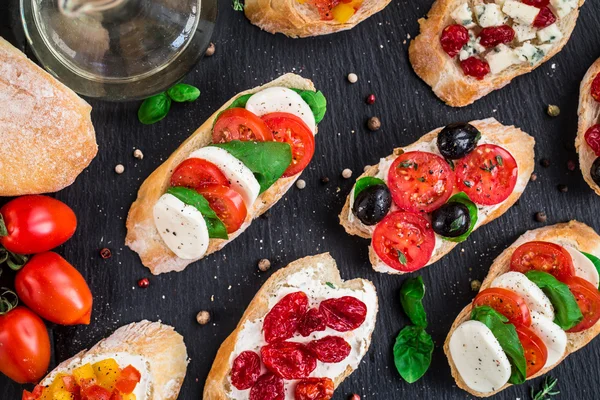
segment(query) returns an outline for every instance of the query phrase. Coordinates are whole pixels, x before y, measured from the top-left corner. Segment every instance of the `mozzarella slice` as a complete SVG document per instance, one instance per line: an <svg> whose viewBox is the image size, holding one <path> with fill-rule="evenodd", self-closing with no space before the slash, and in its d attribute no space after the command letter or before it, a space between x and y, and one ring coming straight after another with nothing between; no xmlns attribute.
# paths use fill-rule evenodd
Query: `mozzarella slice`
<svg viewBox="0 0 600 400"><path fill-rule="evenodd" d="M548 357L544 368L552 366L561 360L566 350L567 340L567 336L560 326L559 326L542 314L532 311L531 313L532 323L530 327L533 331L544 343L548 351Z"/></svg>
<svg viewBox="0 0 600 400"><path fill-rule="evenodd" d="M510 290L522 297L531 312L537 312L545 316L552 321L555 316L554 310L552 304L549 299L537 285L531 281L522 273L514 271L510 271L495 278L490 287L497 287Z"/></svg>
<svg viewBox="0 0 600 400"><path fill-rule="evenodd" d="M200 158L215 164L227 178L232 188L241 195L247 208L250 208L260 193L260 185L252 172L243 162L236 158L225 150L221 148L212 146L208 146L199 149L191 153L189 158Z"/></svg>
<svg viewBox="0 0 600 400"><path fill-rule="evenodd" d="M600 277L597 270L592 262L583 254L579 251L573 247L569 246L562 246L567 250L571 256L574 265L575 271L575 275L584 279L591 283L594 287L598 287L600 283Z"/></svg>
<svg viewBox="0 0 600 400"><path fill-rule="evenodd" d="M536 18L540 11L540 9L536 7L525 4L517 1L507 0L502 7L502 11L512 18L517 22L529 25L533 25Z"/></svg>
<svg viewBox="0 0 600 400"><path fill-rule="evenodd" d="M173 195L166 193L161 196L155 205L153 211L154 223L161 237L169 249L175 253L177 257L188 260L200 258L206 253L209 242L209 235L206 223L200 211L194 207L186 204Z"/></svg>
<svg viewBox="0 0 600 400"><path fill-rule="evenodd" d="M471 320L463 323L457 327L450 338L449 349L454 363L464 382L473 390L484 393L494 392L508 382L511 374L511 365L500 344L491 331L485 324L475 320Z"/></svg>
<svg viewBox="0 0 600 400"><path fill-rule="evenodd" d="M290 89L282 87L272 87L263 90L251 96L248 100L246 105L246 109L259 116L275 112L284 112L293 114L302 119L315 135L316 131L316 124L314 116L311 109L298 93Z"/></svg>

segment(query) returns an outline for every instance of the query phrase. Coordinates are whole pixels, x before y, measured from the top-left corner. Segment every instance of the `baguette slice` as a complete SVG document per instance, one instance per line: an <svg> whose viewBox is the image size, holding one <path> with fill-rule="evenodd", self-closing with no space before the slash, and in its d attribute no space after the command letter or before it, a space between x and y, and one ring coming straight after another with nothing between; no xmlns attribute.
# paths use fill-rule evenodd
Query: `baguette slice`
<svg viewBox="0 0 600 400"><path fill-rule="evenodd" d="M572 246L584 252L600 255L600 237L592 228L578 221L571 221L567 223L563 223L528 231L521 236L509 247L502 252L494 261L488 273L481 286L481 290L488 288L496 277L510 270L510 260L515 249L526 242L535 241L557 241L563 244ZM444 351L448 359L451 369L451 373L459 387L475 396L486 397L493 395L512 385L508 384L493 392L487 393L478 392L469 388L462 379L456 368L449 350L449 341L454 330L462 323L470 319L472 308L472 303L463 309L454 322L444 344ZM568 341L564 358L583 347L600 333L600 321L585 331L574 333L566 332ZM528 379L533 379L550 371L554 366L543 369Z"/></svg>
<svg viewBox="0 0 600 400"><path fill-rule="evenodd" d="M196 260L188 260L179 258L165 245L154 223L153 216L153 208L160 197L169 187L170 178L174 169L195 150L208 145L212 142L212 129L214 121L220 112L228 107L240 95L257 92L268 87L280 86L305 90L315 90L313 83L309 80L294 74L286 74L260 87L237 94L219 109L200 127L159 167L145 180L139 190L137 200L131 205L126 224L127 230L126 245L139 254L143 264L155 275L172 271L180 271ZM229 239L211 239L205 256L219 250L243 232L253 220L265 212L277 202L297 180L300 173L290 177L281 178L267 190L260 195L249 210L244 224L237 231L229 235Z"/></svg>
<svg viewBox="0 0 600 400"><path fill-rule="evenodd" d="M73 92L27 58L27 57L0 36L0 129L0 197L55 192L69 186L98 153L94 129L90 118L91 106Z"/></svg>
<svg viewBox="0 0 600 400"><path fill-rule="evenodd" d="M580 87L580 96L578 112L578 131L575 143L576 149L579 155L579 162L582 173L585 180L592 189L600 196L600 187L591 178L590 170L593 163L597 157L594 152L585 140L585 133L592 125L600 123L600 102L597 102L591 95L591 86L594 79L600 72L600 59L598 59L590 68L584 77Z"/></svg>
<svg viewBox="0 0 600 400"><path fill-rule="evenodd" d="M229 378L234 354L241 332L245 325L264 318L274 304L269 303L280 300L275 297L280 289L284 290L295 284L289 279L296 274L308 273L312 275L316 285L324 285L328 282L336 288L330 291L332 297L336 297L336 289L349 289L362 291L366 294L370 294L374 299L372 310L367 312L367 318L363 324L369 324L368 334L362 339L362 345L360 351L353 347L350 357L357 353L359 357L357 365L367 351L371 341L371 335L375 325L378 306L377 302L376 289L370 281L362 279L355 279L348 281L342 280L335 261L328 252L319 255L305 257L291 263L286 267L274 273L264 284L252 300L234 331L222 344L218 351L206 381L204 389L204 400L223 400L232 398L229 394L232 388ZM349 366L333 380L336 388L340 385L342 381L356 369Z"/></svg>
<svg viewBox="0 0 600 400"><path fill-rule="evenodd" d="M347 22L343 23L333 20L326 21L322 20L317 9L309 1L289 0L246 0L244 8L245 14L251 23L270 33L282 33L292 38L306 37L329 34L350 29L370 16L384 9L391 0L365 0L356 12Z"/></svg>
<svg viewBox="0 0 600 400"><path fill-rule="evenodd" d="M188 360L186 347L182 336L171 327L158 322L142 321L123 326L115 331L111 336L100 341L89 350L81 352L59 364L41 383L41 385L49 385L58 373L67 372L82 365L83 359L95 356L101 356L105 355L110 358L111 353L124 353L145 358L149 371L150 396L146 399L138 398L137 400L176 400L186 374ZM142 370L142 380L144 382L144 374Z"/></svg>
<svg viewBox="0 0 600 400"><path fill-rule="evenodd" d="M532 66L528 63L514 65L495 75L489 74L481 81L465 75L457 60L449 57L441 47L440 38L443 29L447 26L456 22L449 15L466 0L436 0L426 18L419 19L420 33L411 43L409 49L409 58L415 72L420 77L431 87L436 95L447 104L454 107L462 107L470 104L493 91L502 88L511 82L513 78L530 72L548 60L560 51L568 41L575 26L579 13L579 9L573 11L562 19L557 20L557 25L563 34L563 38L556 42L552 48L541 61ZM583 6L584 0L579 0L579 7ZM472 6L480 1L469 1Z"/></svg>
<svg viewBox="0 0 600 400"><path fill-rule="evenodd" d="M503 125L493 118L473 121L469 122L482 133L482 138L494 144L499 145L509 151L517 162L519 173L515 189L511 195L493 211L482 218L479 214L480 226L488 223L504 214L519 198L524 190L534 169L534 138L516 127ZM352 212L350 205L351 192L348 196L344 206L339 216L340 222L348 234L360 236L366 239L371 239L372 233L358 220L352 222L348 219ZM458 243L445 240L434 251L427 265L433 264L451 251ZM404 274L400 271L393 271L389 268L381 269L378 265L380 260L370 244L369 249L370 261L376 271L394 274ZM434 140L443 128L437 128L422 137L410 146ZM369 167L357 180L366 176L374 176L379 172L378 165ZM395 158L395 154L400 154L405 148L396 148L393 153L385 159L389 160Z"/></svg>

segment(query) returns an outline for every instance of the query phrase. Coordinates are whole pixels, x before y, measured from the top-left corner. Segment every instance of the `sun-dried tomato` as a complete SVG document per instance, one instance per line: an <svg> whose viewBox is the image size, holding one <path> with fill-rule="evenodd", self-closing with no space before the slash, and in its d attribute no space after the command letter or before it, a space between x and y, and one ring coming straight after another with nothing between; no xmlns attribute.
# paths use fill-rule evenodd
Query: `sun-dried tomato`
<svg viewBox="0 0 600 400"><path fill-rule="evenodd" d="M549 7L543 7L538 14L534 21L533 26L537 28L544 28L556 22L556 17L552 12Z"/></svg>
<svg viewBox="0 0 600 400"><path fill-rule="evenodd" d="M312 308L307 311L299 326L298 330L301 335L305 337L309 336L312 332L319 331L324 331L326 328L326 323L325 316L316 308Z"/></svg>
<svg viewBox="0 0 600 400"><path fill-rule="evenodd" d="M476 57L470 57L460 62L460 64L463 71L467 76L471 76L481 81L486 75L490 73L490 68L488 63Z"/></svg>
<svg viewBox="0 0 600 400"><path fill-rule="evenodd" d="M591 127L586 131L585 136L585 142L589 145L596 155L596 156L600 156L600 124L596 124Z"/></svg>
<svg viewBox="0 0 600 400"><path fill-rule="evenodd" d="M351 353L351 347L349 343L341 337L335 336L327 336L320 339L310 342L307 346L312 353L316 356L319 361L326 363L335 363L343 361Z"/></svg>
<svg viewBox="0 0 600 400"><path fill-rule="evenodd" d="M515 36L515 32L511 26L505 25L500 26L488 27L482 29L479 35L480 40L480 44L487 48L497 47L500 44L504 44L512 42Z"/></svg>
<svg viewBox="0 0 600 400"><path fill-rule="evenodd" d="M263 327L265 340L269 343L287 339L293 336L306 312L308 307L308 299L305 293L301 292L295 292L287 295L280 300L270 311L265 317Z"/></svg>
<svg viewBox="0 0 600 400"><path fill-rule="evenodd" d="M297 385L295 391L295 400L329 400L333 396L334 390L334 382L329 378L308 378L300 381Z"/></svg>
<svg viewBox="0 0 600 400"><path fill-rule="evenodd" d="M285 379L299 379L307 377L316 368L317 362L316 356L312 354L304 344L296 342L278 342L266 345L261 350L261 354L262 360L268 370Z"/></svg>
<svg viewBox="0 0 600 400"><path fill-rule="evenodd" d="M284 383L282 378L270 373L266 373L258 378L257 382L253 386L250 392L249 400L284 400L285 398Z"/></svg>
<svg viewBox="0 0 600 400"><path fill-rule="evenodd" d="M600 72L595 78L592 83L591 88L591 94L594 99L598 102L600 102Z"/></svg>
<svg viewBox="0 0 600 400"><path fill-rule="evenodd" d="M231 381L233 386L240 390L245 390L250 388L255 384L259 377L261 372L260 358L258 354L252 351L244 351L237 356L234 361L231 372Z"/></svg>
<svg viewBox="0 0 600 400"><path fill-rule="evenodd" d="M440 40L443 50L451 57L455 57L459 53L462 48L469 40L469 34L467 29L463 25L454 24L446 27L442 32Z"/></svg>
<svg viewBox="0 0 600 400"><path fill-rule="evenodd" d="M525 4L539 8L541 8L545 7L549 5L550 0L523 0L522 2Z"/></svg>
<svg viewBox="0 0 600 400"><path fill-rule="evenodd" d="M326 323L328 327L340 332L344 332L353 330L359 327L364 321L366 317L367 309L365 303L352 296L344 296L344 297L333 299L328 299L321 302L319 308L320 312L324 314L326 318Z"/></svg>

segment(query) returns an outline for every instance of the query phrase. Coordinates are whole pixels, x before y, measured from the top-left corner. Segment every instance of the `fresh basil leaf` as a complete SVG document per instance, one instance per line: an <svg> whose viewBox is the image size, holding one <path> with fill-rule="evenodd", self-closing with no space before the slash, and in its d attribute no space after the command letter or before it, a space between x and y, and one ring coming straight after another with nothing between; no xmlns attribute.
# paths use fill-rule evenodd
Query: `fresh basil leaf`
<svg viewBox="0 0 600 400"><path fill-rule="evenodd" d="M357 180L354 187L354 199L356 199L359 193L363 191L365 189L371 186L378 185L382 184L385 185L384 181L378 178L372 177L370 177L366 176L368 177L363 177Z"/></svg>
<svg viewBox="0 0 600 400"><path fill-rule="evenodd" d="M459 192L451 197L447 202L448 203L454 202L464 204L469 211L471 222L468 230L463 235L456 237L443 237L444 240L446 240L459 243L465 241L472 232L477 222L478 218L478 210L476 205L471 200L465 192Z"/></svg>
<svg viewBox="0 0 600 400"><path fill-rule="evenodd" d="M164 92L148 98L143 101L138 111L138 118L141 123L146 124L153 124L163 119L169 112L171 104L171 99Z"/></svg>
<svg viewBox="0 0 600 400"><path fill-rule="evenodd" d="M173 101L178 102L192 102L196 100L200 95L200 90L194 86L182 83L178 83L167 90L167 94Z"/></svg>
<svg viewBox="0 0 600 400"><path fill-rule="evenodd" d="M592 254L584 252L580 252L583 254L593 263L595 267L599 274L600 274L600 258L597 257Z"/></svg>
<svg viewBox="0 0 600 400"><path fill-rule="evenodd" d="M320 90L315 92L309 90L291 89L296 91L309 106L315 118L315 123L319 123L323 119L326 112L327 101L325 97Z"/></svg>
<svg viewBox="0 0 600 400"><path fill-rule="evenodd" d="M409 383L414 383L424 375L428 369L431 363L432 353L434 349L434 344L431 337L422 327L416 326L406 326L400 332L397 337L393 348L394 362L397 370L401 377Z"/></svg>
<svg viewBox="0 0 600 400"><path fill-rule="evenodd" d="M260 142L240 141L236 140L227 143L217 144L212 144L212 146L222 148L246 165L253 173L260 185L260 192L262 193L275 183L283 174L290 164L292 160L291 148L289 144L278 142Z"/></svg>
<svg viewBox="0 0 600 400"><path fill-rule="evenodd" d="M540 287L550 300L555 310L555 317L554 322L566 331L577 325L583 318L582 313L573 294L572 294L567 285L559 281L555 277L548 273L540 271L533 270L525 273L528 279Z"/></svg>
<svg viewBox="0 0 600 400"><path fill-rule="evenodd" d="M253 94L247 94L240 96L235 99L228 108L245 108L246 105L248 100Z"/></svg>
<svg viewBox="0 0 600 400"><path fill-rule="evenodd" d="M402 285L400 291L400 300L404 311L414 325L424 328L427 328L427 322L426 313L422 303L425 292L425 287L421 276L407 279Z"/></svg>
<svg viewBox="0 0 600 400"><path fill-rule="evenodd" d="M227 231L225 226L214 211L210 207L208 201L200 194L194 190L183 187L171 187L166 192L176 197L186 204L194 207L200 211L204 218L207 226L210 238L228 239Z"/></svg>
<svg viewBox="0 0 600 400"><path fill-rule="evenodd" d="M511 376L509 382L513 384L519 384L525 382L526 378L526 361L523 347L518 337L515 326L509 323L507 318L489 306L480 306L473 309L471 315L471 319L484 323L492 332L494 336L498 341L506 354L512 366Z"/></svg>

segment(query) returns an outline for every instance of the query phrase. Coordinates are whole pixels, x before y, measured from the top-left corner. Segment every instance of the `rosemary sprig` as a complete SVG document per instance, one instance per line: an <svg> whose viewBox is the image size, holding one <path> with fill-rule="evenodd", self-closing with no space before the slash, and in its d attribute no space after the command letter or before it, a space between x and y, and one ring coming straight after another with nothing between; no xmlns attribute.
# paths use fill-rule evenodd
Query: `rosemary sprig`
<svg viewBox="0 0 600 400"><path fill-rule="evenodd" d="M236 11L243 11L244 9L244 4L240 1L242 0L233 0L233 9Z"/></svg>
<svg viewBox="0 0 600 400"><path fill-rule="evenodd" d="M552 396L558 395L561 392L557 390L555 392L554 389L558 380L548 375L544 380L541 391L535 392L534 387L531 387L531 396L533 400L544 400Z"/></svg>

